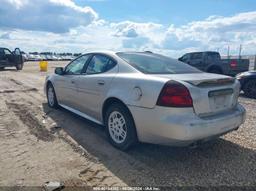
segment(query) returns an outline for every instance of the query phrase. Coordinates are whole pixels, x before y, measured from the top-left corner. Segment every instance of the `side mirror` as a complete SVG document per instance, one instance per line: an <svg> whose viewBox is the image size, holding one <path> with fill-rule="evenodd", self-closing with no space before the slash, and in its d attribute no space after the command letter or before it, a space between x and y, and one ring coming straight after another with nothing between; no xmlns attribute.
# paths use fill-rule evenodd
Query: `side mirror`
<svg viewBox="0 0 256 191"><path fill-rule="evenodd" d="M182 61L182 57L181 57L177 59L180 61Z"/></svg>
<svg viewBox="0 0 256 191"><path fill-rule="evenodd" d="M59 75L63 75L64 74L64 70L63 67L59 67L55 68L55 74Z"/></svg>

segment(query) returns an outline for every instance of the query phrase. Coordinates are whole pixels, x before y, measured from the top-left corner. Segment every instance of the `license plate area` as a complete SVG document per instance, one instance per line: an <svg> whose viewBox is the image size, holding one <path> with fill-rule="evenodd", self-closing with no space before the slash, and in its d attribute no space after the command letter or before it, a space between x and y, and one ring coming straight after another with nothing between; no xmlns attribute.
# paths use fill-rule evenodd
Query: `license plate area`
<svg viewBox="0 0 256 191"><path fill-rule="evenodd" d="M210 97L216 97L228 95L233 94L234 91L232 91L234 90L230 88L228 89L214 90L209 92L208 95L208 97L212 98Z"/></svg>
<svg viewBox="0 0 256 191"><path fill-rule="evenodd" d="M231 105L231 97L233 93L233 89L224 89L220 90L215 90L211 91L208 93L210 104L211 110L214 111L220 111L231 108L232 103Z"/></svg>

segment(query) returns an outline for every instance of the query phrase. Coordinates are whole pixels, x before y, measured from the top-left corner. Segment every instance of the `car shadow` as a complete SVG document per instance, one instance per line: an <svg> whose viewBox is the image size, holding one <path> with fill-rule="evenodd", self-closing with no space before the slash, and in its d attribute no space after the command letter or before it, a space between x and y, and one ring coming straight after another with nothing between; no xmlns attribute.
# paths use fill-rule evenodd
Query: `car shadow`
<svg viewBox="0 0 256 191"><path fill-rule="evenodd" d="M239 97L248 99L249 100L255 100L255 98L251 98L246 96L244 93L245 92L241 92L239 95Z"/></svg>
<svg viewBox="0 0 256 191"><path fill-rule="evenodd" d="M256 154L255 150L249 149L222 138L218 139L213 144L206 144L196 149L172 147L148 144L139 144L135 146L127 152L123 152L116 149L109 144L104 132L104 127L80 117L64 109L55 110L50 108L44 102L43 107L44 112L60 127L89 153L93 156L115 175L129 186L147 185L156 186L177 186L184 185L188 186L195 185L249 185L256 184Z"/></svg>
<svg viewBox="0 0 256 191"><path fill-rule="evenodd" d="M18 70L14 68L7 68L3 69L0 69L0 72L9 71L14 71L18 72Z"/></svg>

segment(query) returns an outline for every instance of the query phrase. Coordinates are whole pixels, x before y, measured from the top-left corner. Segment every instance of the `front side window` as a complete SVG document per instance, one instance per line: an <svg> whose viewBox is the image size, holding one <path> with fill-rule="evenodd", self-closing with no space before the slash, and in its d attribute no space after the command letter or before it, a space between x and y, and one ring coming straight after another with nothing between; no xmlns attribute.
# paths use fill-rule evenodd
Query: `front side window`
<svg viewBox="0 0 256 191"><path fill-rule="evenodd" d="M84 55L80 57L71 62L70 64L66 66L65 71L66 74L73 75L81 74L82 70L83 70L84 66L88 59L89 59L90 55Z"/></svg>
<svg viewBox="0 0 256 191"><path fill-rule="evenodd" d="M193 73L199 73L200 71L193 67L183 62L164 56L158 54L154 54L150 53L151 54L145 53L125 53L121 52L116 54L124 60L129 64L141 72L148 74L172 74Z"/></svg>
<svg viewBox="0 0 256 191"><path fill-rule="evenodd" d="M91 60L89 64L88 65L86 72L88 74L93 74L102 73L107 71L111 69L115 66L115 62L110 59L107 57L103 55L94 55Z"/></svg>

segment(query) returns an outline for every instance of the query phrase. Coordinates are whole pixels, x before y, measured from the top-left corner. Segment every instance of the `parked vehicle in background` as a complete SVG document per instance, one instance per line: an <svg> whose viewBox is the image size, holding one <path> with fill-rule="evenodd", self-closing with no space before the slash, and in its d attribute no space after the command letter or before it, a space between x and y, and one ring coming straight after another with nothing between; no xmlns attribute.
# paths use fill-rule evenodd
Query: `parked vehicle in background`
<svg viewBox="0 0 256 191"><path fill-rule="evenodd" d="M28 55L23 51L21 51L22 56L23 58L23 62L29 61L28 60Z"/></svg>
<svg viewBox="0 0 256 191"><path fill-rule="evenodd" d="M68 61L72 60L72 56L68 55L64 55L66 56L63 56L63 60Z"/></svg>
<svg viewBox="0 0 256 191"><path fill-rule="evenodd" d="M53 58L52 55L48 54L46 56L45 54L46 60L50 61L54 59Z"/></svg>
<svg viewBox="0 0 256 191"><path fill-rule="evenodd" d="M24 62L21 52L19 48L16 48L12 53L9 49L5 48L0 48L0 68L1 70L5 68L6 67L16 67L17 70L22 70Z"/></svg>
<svg viewBox="0 0 256 191"><path fill-rule="evenodd" d="M44 59L38 54L35 54L29 53L28 56L28 60L31 61L40 61Z"/></svg>
<svg viewBox="0 0 256 191"><path fill-rule="evenodd" d="M239 73L244 72L249 70L249 59L221 59L221 55L217 52L211 51L207 51L205 52L196 52L188 53L179 58L178 60L186 63L203 71L211 73L214 73L227 75L234 76Z"/></svg>
<svg viewBox="0 0 256 191"><path fill-rule="evenodd" d="M47 60L46 57L46 56L47 55L41 54L40 55L41 60Z"/></svg>
<svg viewBox="0 0 256 191"><path fill-rule="evenodd" d="M241 85L241 90L243 90L245 95L250 98L255 98L256 100L256 70L252 71L250 71L241 73L236 76L236 78L240 81Z"/></svg>
<svg viewBox="0 0 256 191"><path fill-rule="evenodd" d="M159 144L183 146L194 145L201 143L238 129L245 119L245 109L238 103L238 99L240 88L240 83L235 79L231 77L222 75L205 73L197 69L179 61L165 56L148 52L96 52L83 55L70 62L65 68L56 68L55 74L46 77L45 90L49 106L54 107L61 106L79 115L95 122L106 126L106 131L110 141L115 147L123 150L127 149L138 141Z"/></svg>

